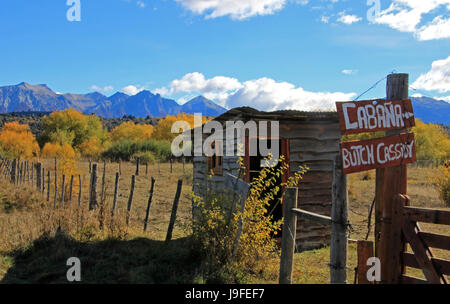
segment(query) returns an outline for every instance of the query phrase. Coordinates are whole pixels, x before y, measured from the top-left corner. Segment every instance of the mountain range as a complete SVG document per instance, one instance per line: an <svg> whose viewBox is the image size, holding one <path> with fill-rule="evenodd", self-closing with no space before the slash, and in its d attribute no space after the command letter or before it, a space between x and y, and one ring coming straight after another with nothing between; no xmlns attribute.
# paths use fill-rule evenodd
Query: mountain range
<svg viewBox="0 0 450 304"><path fill-rule="evenodd" d="M88 114L95 114L104 118L120 118L124 116L147 117L163 117L167 115L175 115L181 113L193 114L196 113L201 113L205 116L217 116L227 111L227 110L202 96L199 96L182 105L171 99L164 98L158 94L152 94L150 91L144 90L133 96L118 92L113 95L108 97L98 92L86 94L59 94L54 92L46 84L32 85L23 81L22 84L0 87L0 113L21 112L49 112L63 110L71 107L81 112Z"/></svg>
<svg viewBox="0 0 450 304"><path fill-rule="evenodd" d="M205 116L218 116L228 110L216 104L203 96L199 96L181 105L174 100L165 98L158 94L154 94L146 90L140 92L133 96L118 92L108 97L98 92L83 94L61 94L53 92L46 84L34 85L23 82L17 85L0 87L0 113L21 112L49 112L63 110L71 107L86 114L95 114L104 118L120 118L124 116L147 117L161 117L183 113L191 114L201 113ZM436 123L450 126L450 103L427 97L411 97L416 117L427 123Z"/></svg>

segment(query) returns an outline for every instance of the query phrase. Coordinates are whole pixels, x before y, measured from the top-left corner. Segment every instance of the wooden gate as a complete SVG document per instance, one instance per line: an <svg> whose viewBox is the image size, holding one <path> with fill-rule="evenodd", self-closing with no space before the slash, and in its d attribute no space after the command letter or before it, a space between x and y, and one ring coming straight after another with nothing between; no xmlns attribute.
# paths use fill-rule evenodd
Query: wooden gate
<svg viewBox="0 0 450 304"><path fill-rule="evenodd" d="M450 250L450 236L435 234L422 231L419 224L421 222L444 225L450 225L450 211L411 207L409 197L405 195L398 194L393 205L392 215L392 273L385 275L389 283L404 283L409 284L414 283L448 284L448 280L447 275L450 275L450 261L436 257L431 248L447 250ZM407 274L406 267L418 268L422 270L426 280L420 279ZM411 249L412 253L407 252L407 243Z"/></svg>

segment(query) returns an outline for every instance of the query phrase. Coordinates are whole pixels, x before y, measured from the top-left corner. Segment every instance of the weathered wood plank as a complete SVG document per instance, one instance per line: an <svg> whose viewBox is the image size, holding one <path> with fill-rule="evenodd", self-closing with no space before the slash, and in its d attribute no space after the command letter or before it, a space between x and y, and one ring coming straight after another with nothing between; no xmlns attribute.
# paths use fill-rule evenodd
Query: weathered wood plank
<svg viewBox="0 0 450 304"><path fill-rule="evenodd" d="M416 226L414 222L407 221L403 225L402 230L404 235L406 239L409 243L414 253L414 255L419 266L422 270L429 283L436 284L440 284L441 279L435 268L431 260L432 256L428 249L425 247L419 238L416 231Z"/></svg>
<svg viewBox="0 0 450 304"><path fill-rule="evenodd" d="M410 276L406 275L402 275L401 278L401 282L404 284L426 284L429 283L425 280Z"/></svg>
<svg viewBox="0 0 450 304"><path fill-rule="evenodd" d="M425 208L409 207L403 207L403 215L409 219L410 221L414 221L430 223L448 225L450 225L450 211L430 209Z"/></svg>
<svg viewBox="0 0 450 304"><path fill-rule="evenodd" d="M296 233L296 228L297 220L295 214L289 210L291 210L297 207L298 189L296 188L287 188L285 191L284 203L283 204L284 214L284 218L282 234L281 255L280 263L280 267L279 284L292 284L292 275L293 261L295 249Z"/></svg>
<svg viewBox="0 0 450 304"><path fill-rule="evenodd" d="M330 262L330 271L331 283L347 284L347 271L346 267L347 257L347 244L348 246L347 237L348 218L347 201L348 201L347 194L347 176L343 174L339 155L336 155L335 160L333 174L334 175L333 182L333 189L331 219L332 219L331 228Z"/></svg>
<svg viewBox="0 0 450 304"><path fill-rule="evenodd" d="M298 217L305 219L317 222L323 225L331 225L332 221L331 217L321 215L298 208L295 208L290 211L294 212Z"/></svg>
<svg viewBox="0 0 450 304"><path fill-rule="evenodd" d="M450 261L434 257L431 260L435 267L436 267L440 274L449 275L450 275ZM415 256L414 255L414 254L404 252L402 256L404 264L409 267L420 269L421 269L421 267L417 261Z"/></svg>
<svg viewBox="0 0 450 304"><path fill-rule="evenodd" d="M419 232L419 236L427 245L429 247L447 250L450 250L450 236L431 233L423 232Z"/></svg>
<svg viewBox="0 0 450 304"><path fill-rule="evenodd" d="M359 240L357 242L357 278L358 284L373 284L373 282L368 281L367 277L367 273L369 269L367 262L369 258L373 257L374 253L373 248L373 241Z"/></svg>
<svg viewBox="0 0 450 304"><path fill-rule="evenodd" d="M242 197L246 198L250 189L250 185L242 180L228 173L225 173L225 186L232 191L238 195Z"/></svg>

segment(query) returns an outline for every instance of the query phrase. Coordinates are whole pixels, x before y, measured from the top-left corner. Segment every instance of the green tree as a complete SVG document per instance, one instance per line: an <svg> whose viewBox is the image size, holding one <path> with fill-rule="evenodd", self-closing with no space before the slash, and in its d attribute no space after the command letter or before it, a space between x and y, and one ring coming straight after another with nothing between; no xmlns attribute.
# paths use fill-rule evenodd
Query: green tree
<svg viewBox="0 0 450 304"><path fill-rule="evenodd" d="M43 124L43 132L39 139L39 142L41 146L48 142L57 143L61 145L68 144L75 148L79 148L81 144L82 144L91 138L95 136L103 143L107 140L107 132L103 127L99 117L95 115L85 115L71 108L61 111L52 113L48 116L44 117L42 124Z"/></svg>

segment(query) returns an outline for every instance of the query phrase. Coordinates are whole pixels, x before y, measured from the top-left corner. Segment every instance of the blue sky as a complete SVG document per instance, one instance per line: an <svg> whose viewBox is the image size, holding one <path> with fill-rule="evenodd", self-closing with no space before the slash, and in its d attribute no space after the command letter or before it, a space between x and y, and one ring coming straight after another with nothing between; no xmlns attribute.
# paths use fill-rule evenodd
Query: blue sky
<svg viewBox="0 0 450 304"><path fill-rule="evenodd" d="M381 0L379 13L369 21L366 13L370 9L374 9L377 1L335 0L124 0L81 0L81 20L69 22L66 12L74 5L68 6L65 0L2 0L0 4L0 86L20 83L24 81L34 84L46 83L53 91L83 93L99 91L108 96L120 90L131 94L146 89L177 100L181 103L200 93L227 107L246 105L265 110L285 108L310 109L331 107L334 101L354 98L393 70L410 74L410 84L417 89L409 94L418 94L450 100L450 0L419 1L415 0ZM365 95L361 99L384 97L384 81Z"/></svg>

